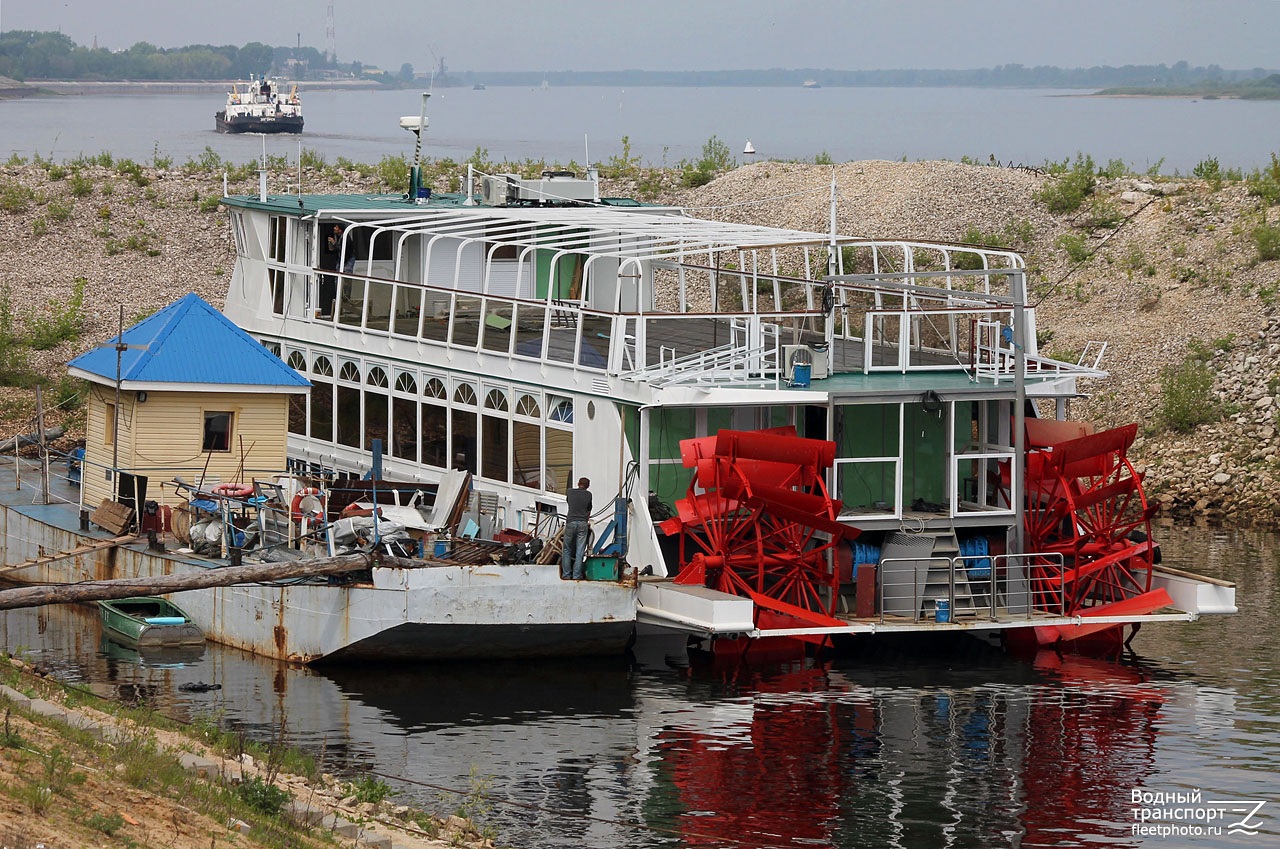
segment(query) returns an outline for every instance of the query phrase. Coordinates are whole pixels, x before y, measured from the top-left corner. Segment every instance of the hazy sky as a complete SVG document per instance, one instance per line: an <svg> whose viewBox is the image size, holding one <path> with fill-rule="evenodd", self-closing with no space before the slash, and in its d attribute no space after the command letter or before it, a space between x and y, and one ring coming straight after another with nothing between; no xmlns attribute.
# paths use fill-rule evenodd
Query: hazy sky
<svg viewBox="0 0 1280 849"><path fill-rule="evenodd" d="M60 30L78 43L120 49L143 40L164 48L198 43L242 45L251 41L326 49L327 9L333 6L336 50L340 61L360 61L395 71L404 61L425 72L443 56L454 70L679 70L824 67L838 69L973 68L1012 63L1069 67L1187 62L1229 68L1280 67L1280 0L784 0L463 0L80 0L0 0L0 30Z"/></svg>

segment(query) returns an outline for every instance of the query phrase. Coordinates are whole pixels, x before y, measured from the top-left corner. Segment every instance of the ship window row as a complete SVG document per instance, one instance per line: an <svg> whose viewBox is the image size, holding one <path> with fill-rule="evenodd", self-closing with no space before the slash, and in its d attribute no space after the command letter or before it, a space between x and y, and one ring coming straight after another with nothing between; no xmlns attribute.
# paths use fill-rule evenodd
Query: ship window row
<svg viewBox="0 0 1280 849"><path fill-rule="evenodd" d="M551 302L515 300L507 294L491 297L417 285L291 272L282 264L267 266L272 311L278 315L297 315L363 331L413 339L427 344L497 354L522 360L560 362L591 370L605 370L610 356L609 340L631 332L624 319L582 308L579 298L566 291L563 299L551 298Z"/></svg>
<svg viewBox="0 0 1280 849"><path fill-rule="evenodd" d="M459 467L488 480L562 494L569 489L573 455L573 401L568 397L462 377L400 370L323 353L288 352L286 362L313 382L310 394L290 396L289 432L314 442L372 452L374 439L381 440L388 457L442 469ZM387 376L396 374L393 386Z"/></svg>

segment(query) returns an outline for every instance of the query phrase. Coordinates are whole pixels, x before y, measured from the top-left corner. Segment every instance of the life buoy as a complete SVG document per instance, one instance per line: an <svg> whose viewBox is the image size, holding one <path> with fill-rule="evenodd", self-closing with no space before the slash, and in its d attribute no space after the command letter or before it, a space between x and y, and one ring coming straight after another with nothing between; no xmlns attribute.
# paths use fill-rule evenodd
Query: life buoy
<svg viewBox="0 0 1280 849"><path fill-rule="evenodd" d="M322 516L327 513L326 500L322 490L314 487L306 487L299 490L293 497L290 510L292 519L299 522L310 514L318 513ZM305 511L302 508L303 500L309 497L314 499L318 502L319 508Z"/></svg>
<svg viewBox="0 0 1280 849"><path fill-rule="evenodd" d="M219 496L229 498L245 498L254 494L254 488L248 485L237 483L228 483L215 486L211 490L212 493Z"/></svg>

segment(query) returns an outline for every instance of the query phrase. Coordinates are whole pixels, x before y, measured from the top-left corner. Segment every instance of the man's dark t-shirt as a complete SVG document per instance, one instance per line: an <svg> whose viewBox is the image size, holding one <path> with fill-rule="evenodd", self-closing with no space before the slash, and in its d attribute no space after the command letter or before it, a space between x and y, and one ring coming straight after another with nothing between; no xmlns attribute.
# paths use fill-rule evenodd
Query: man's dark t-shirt
<svg viewBox="0 0 1280 849"><path fill-rule="evenodd" d="M566 496L568 511L566 521L589 521L592 510L592 498L591 493L588 489L576 488L569 491Z"/></svg>

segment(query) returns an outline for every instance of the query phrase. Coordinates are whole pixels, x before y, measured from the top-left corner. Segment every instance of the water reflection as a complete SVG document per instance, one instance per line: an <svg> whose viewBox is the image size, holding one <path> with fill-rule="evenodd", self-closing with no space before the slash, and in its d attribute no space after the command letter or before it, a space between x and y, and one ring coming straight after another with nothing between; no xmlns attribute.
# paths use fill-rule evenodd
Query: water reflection
<svg viewBox="0 0 1280 849"><path fill-rule="evenodd" d="M794 846L877 847L1138 845L1131 792L1203 789L1206 797L1270 799L1259 846L1280 836L1273 775L1280 762L1279 636L1256 623L1279 593L1274 537L1175 535L1164 551L1171 564L1241 582L1242 614L1190 625L1147 627L1136 642L1142 654L1109 661L1051 654L1016 660L974 641L945 654L899 643L859 643L857 659L756 668L709 666L685 655L679 642L643 641L632 658L538 664L395 666L315 671L276 665L214 646L188 657L149 657L100 641L96 615L68 607L0 614L0 639L66 680L156 707L180 719L212 719L262 740L284 738L315 753L331 771L374 770L402 790L399 800L448 812L459 802L447 789L467 792L483 777L496 797L526 806L493 805L491 819L503 843L521 847ZM1224 837L1159 838L1159 847L1239 845ZM190 693L179 688L194 682L220 683L221 690Z"/></svg>

